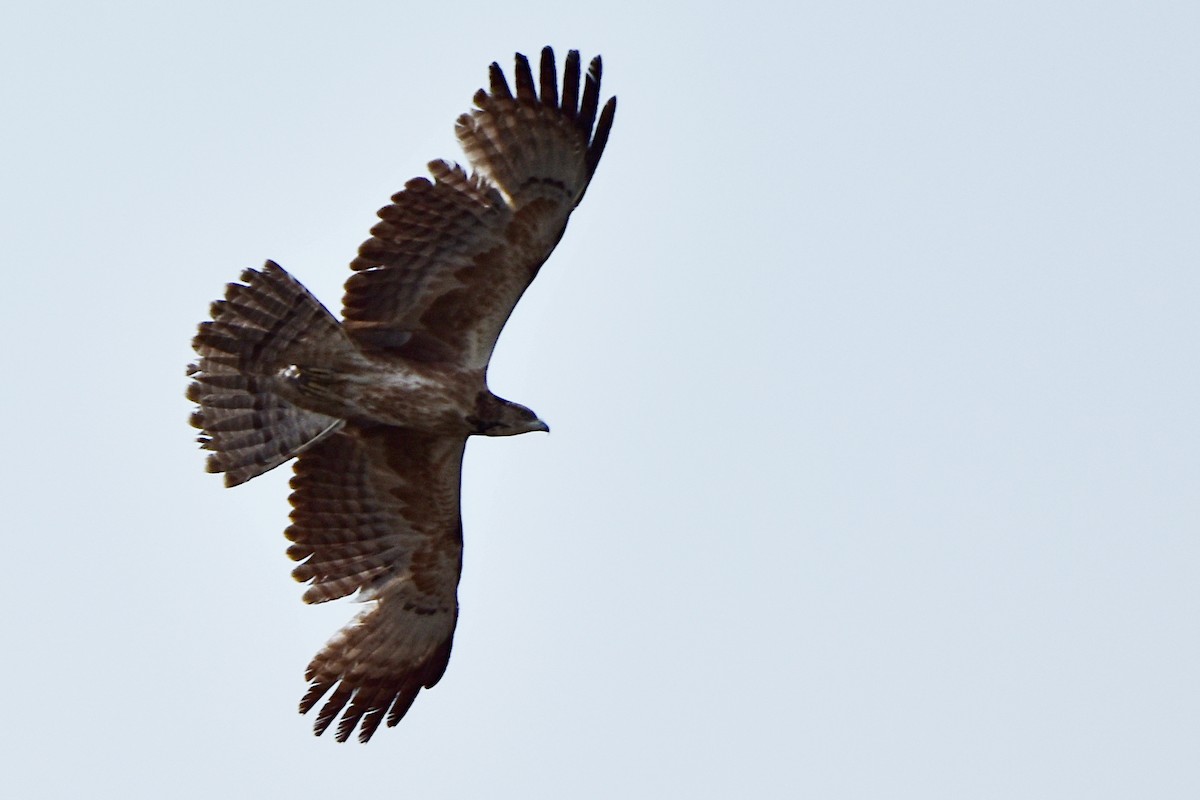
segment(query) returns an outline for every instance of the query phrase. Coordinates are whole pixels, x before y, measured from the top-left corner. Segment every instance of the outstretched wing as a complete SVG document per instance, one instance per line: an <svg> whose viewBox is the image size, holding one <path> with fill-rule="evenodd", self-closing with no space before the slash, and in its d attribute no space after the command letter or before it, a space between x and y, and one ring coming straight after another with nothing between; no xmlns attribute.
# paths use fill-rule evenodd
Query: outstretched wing
<svg viewBox="0 0 1200 800"><path fill-rule="evenodd" d="M299 707L305 714L329 694L315 720L314 731L319 735L341 714L335 737L344 742L361 723L358 740L368 741L385 717L392 727L404 716L420 689L434 686L446 668L457 618L457 586L460 574L462 542L459 500L461 466L465 440L382 426L367 427L351 423L301 454L295 466L292 523L285 535L294 542L287 554L301 563L292 573L298 580L312 583L303 596L306 602L319 603L359 592L358 598L370 606L332 638L310 663L305 674L310 686Z"/></svg>
<svg viewBox="0 0 1200 800"><path fill-rule="evenodd" d="M554 54L548 46L542 52L537 87L527 58L517 54L515 96L497 63L490 68L490 92L477 91L474 110L460 117L455 128L473 172L440 160L429 165L434 180L415 178L378 213L381 219L351 265L356 273L347 281L343 311L345 328L361 347L376 354L434 361L450 361L472 368L485 368L500 332L515 304L562 236L568 217L583 196L603 152L615 114L616 98L610 98L597 119L602 59L592 59L580 97L580 62L577 50L567 54L560 99Z"/></svg>

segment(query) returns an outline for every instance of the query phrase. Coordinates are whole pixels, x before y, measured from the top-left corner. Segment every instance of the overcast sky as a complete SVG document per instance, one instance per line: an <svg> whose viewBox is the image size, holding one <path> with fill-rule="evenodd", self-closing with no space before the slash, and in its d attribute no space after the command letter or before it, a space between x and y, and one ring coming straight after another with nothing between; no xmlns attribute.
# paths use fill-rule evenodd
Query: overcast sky
<svg viewBox="0 0 1200 800"><path fill-rule="evenodd" d="M0 11L0 242L3 270L4 565L3 794L27 798L403 797L408 798L1194 798L1200 795L1200 352L1200 6L1192 2L701 3L684 12L649 3L13 2ZM609 148L565 238L505 329L490 373L494 390L539 412L554 433L471 443L464 473L465 566L455 650L443 681L366 747L316 737L296 710L309 657L357 610L346 603L304 607L286 555L287 466L232 491L203 471L183 394L193 328L239 271L273 257L336 310L350 259L388 197L434 158L460 158L452 127L493 62L549 44L605 56L604 94L621 98Z"/></svg>

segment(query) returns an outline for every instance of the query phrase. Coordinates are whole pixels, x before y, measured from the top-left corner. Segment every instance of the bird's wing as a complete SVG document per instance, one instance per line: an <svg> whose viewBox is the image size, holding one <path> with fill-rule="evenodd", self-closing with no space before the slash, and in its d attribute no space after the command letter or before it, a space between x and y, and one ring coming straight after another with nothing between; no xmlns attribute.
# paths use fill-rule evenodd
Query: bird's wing
<svg viewBox="0 0 1200 800"><path fill-rule="evenodd" d="M344 742L361 723L358 739L368 741L385 717L392 727L403 717L422 687L432 687L442 676L449 657L457 616L457 588L461 567L462 540L459 501L461 466L465 439L435 436L387 426L365 427L352 422L301 454L295 466L292 524L285 533L293 543L287 553L301 563L293 572L297 580L310 582L304 600L316 604L355 593L370 606L329 641L308 666L305 676L311 684L299 707L305 714L329 694L313 726L319 736L340 713L336 737Z"/></svg>
<svg viewBox="0 0 1200 800"><path fill-rule="evenodd" d="M601 58L592 59L581 93L579 52L571 51L566 59L560 96L553 51L543 49L537 83L526 57L516 55L515 95L498 64L490 65L490 90L475 93L476 108L460 117L455 128L472 171L439 160L429 164L433 179L415 178L378 213L381 219L351 265L355 272L346 283L343 312L346 331L368 352L420 360L447 361L474 368L485 368L500 331L520 297L563 234L568 217L583 196L603 152L615 113L615 98L609 98L598 118Z"/></svg>

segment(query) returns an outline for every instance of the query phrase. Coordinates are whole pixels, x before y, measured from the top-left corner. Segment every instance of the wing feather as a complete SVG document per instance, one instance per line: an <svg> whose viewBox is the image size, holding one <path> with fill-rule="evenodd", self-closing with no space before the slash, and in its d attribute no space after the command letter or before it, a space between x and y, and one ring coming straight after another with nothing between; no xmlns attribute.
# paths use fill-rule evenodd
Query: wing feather
<svg viewBox="0 0 1200 800"><path fill-rule="evenodd" d="M450 361L472 368L485 368L496 340L513 307L561 237L568 218L587 188L604 148L615 111L615 98L609 99L596 125L601 69L599 56L590 63L579 108L579 54L572 50L567 57L560 103L553 50L543 49L536 81L527 57L515 56L515 96L499 64L489 69L489 90L475 93L475 110L461 116L455 128L471 170L440 160L429 164L432 179L414 179L379 212L380 220L350 266L355 272L347 282L343 309L345 329L359 346L373 354L431 361Z"/></svg>
<svg viewBox="0 0 1200 800"><path fill-rule="evenodd" d="M294 471L289 556L301 562L294 571L296 579L311 583L303 598L308 602L323 602L357 592L369 607L331 639L309 664L305 677L311 683L299 706L305 714L328 696L315 718L314 729L319 736L341 714L335 737L344 742L358 727L360 741L368 741L385 716L390 726L397 723L421 689L435 685L446 668L457 618L457 585L461 568L461 524L459 514L459 489L464 441L382 426L366 427L351 423L301 455Z"/></svg>
<svg viewBox="0 0 1200 800"><path fill-rule="evenodd" d="M493 62L489 68L489 83L491 94L496 97L508 99L513 98L505 76L503 70L497 62Z"/></svg>
<svg viewBox="0 0 1200 800"><path fill-rule="evenodd" d="M598 107L599 95L599 89L602 67L601 59L598 55L591 62L586 76L583 97L576 125L582 131L590 131L595 120Z"/></svg>
<svg viewBox="0 0 1200 800"><path fill-rule="evenodd" d="M572 50L568 52L564 67L563 92L561 108L563 116L569 120L574 120L578 110L578 95L580 75L580 59L578 51Z"/></svg>
<svg viewBox="0 0 1200 800"><path fill-rule="evenodd" d="M541 57L539 73L540 83L540 92L539 96L542 103L550 109L558 109L558 94L555 59L552 48L544 47L541 53Z"/></svg>
<svg viewBox="0 0 1200 800"><path fill-rule="evenodd" d="M517 99L526 103L536 103L538 99L537 93L534 87L534 82L530 65L527 57L519 53L515 57L515 70L517 90Z"/></svg>

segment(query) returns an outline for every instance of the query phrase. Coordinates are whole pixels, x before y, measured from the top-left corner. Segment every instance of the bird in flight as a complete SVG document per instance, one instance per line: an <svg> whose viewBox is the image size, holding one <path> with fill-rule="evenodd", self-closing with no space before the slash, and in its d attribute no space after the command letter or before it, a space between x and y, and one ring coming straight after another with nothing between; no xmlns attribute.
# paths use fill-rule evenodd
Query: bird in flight
<svg viewBox="0 0 1200 800"><path fill-rule="evenodd" d="M564 233L568 218L584 195L607 142L617 104L614 96L600 108L601 58L595 57L582 77L578 51L566 55L560 90L554 52L545 47L536 76L525 56L515 55L515 91L496 62L490 66L489 87L474 94L475 108L459 117L455 127L468 167L441 160L429 163L431 178L415 178L390 200L352 262L340 321L282 267L270 261L229 284L192 341L199 358L189 368L188 398L199 405L190 419L208 456L207 471L224 473L226 486L238 485L295 458L288 555L298 563L292 575L308 585L302 599L315 604L355 594L366 609L332 638L308 665L301 714L319 706L313 730L319 736L340 716L335 738L368 741L384 720L394 727L409 709L420 689L435 686L447 666L457 619L462 547L460 508L461 466L467 437L515 435L549 428L531 409L494 395L487 387L486 372L496 340L518 300Z"/></svg>

